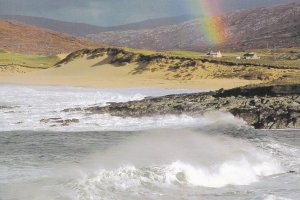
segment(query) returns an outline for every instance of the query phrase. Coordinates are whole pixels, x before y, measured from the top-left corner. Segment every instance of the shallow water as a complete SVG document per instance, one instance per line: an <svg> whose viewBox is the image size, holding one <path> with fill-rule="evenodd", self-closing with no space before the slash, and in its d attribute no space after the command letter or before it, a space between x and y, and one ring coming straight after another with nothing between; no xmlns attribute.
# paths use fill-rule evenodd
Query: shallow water
<svg viewBox="0 0 300 200"><path fill-rule="evenodd" d="M107 115L86 115L85 113L77 112L66 113L61 111L67 108L83 108L89 106L103 106L110 102L124 102L134 100L140 100L147 96L160 96L168 94L198 92L195 90L180 90L148 89L94 89L63 87L37 87L35 86L27 87L8 85L0 85L0 118L1 116L0 124L1 130L13 131L16 130L37 130L73 131L88 131L111 130L129 130L141 128L141 129L155 127L163 127L176 124L178 119L186 124L198 123L199 120L184 116L162 116L154 118L143 118L143 123L141 124L139 119L114 117ZM60 126L54 127L58 124L48 124L40 123L40 119L48 119L46 118L79 119L80 123L65 127Z"/></svg>
<svg viewBox="0 0 300 200"><path fill-rule="evenodd" d="M60 113L62 109L73 107L83 107L91 105L104 105L108 102L141 99L149 95L156 96L173 93L194 91L160 90L104 90L73 88L2 86L0 90L0 118L0 200L64 199L76 200L93 199L197 199L246 199L265 200L299 199L300 191L300 130L267 131L248 128L243 121L225 113L213 113L197 117L183 116L159 116L144 118L117 118L106 115L89 116L79 112L69 113ZM80 122L66 127L43 124L39 120L47 117L78 118Z"/></svg>

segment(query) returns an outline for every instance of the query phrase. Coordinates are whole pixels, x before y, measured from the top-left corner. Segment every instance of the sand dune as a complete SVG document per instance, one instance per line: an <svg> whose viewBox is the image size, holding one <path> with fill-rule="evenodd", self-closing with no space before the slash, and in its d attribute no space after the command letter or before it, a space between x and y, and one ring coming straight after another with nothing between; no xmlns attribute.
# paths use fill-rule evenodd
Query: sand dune
<svg viewBox="0 0 300 200"><path fill-rule="evenodd" d="M110 58L106 55L93 59L89 59L85 56L76 59L66 64L60 66L42 70L37 70L24 74L18 74L17 72L12 76L6 76L1 75L0 83L28 84L41 85L53 85L76 86L88 87L109 88L120 88L129 87L134 88L138 87L159 88L196 88L207 89L230 88L253 83L257 83L260 81L253 81L237 79L206 79L196 78L192 80L180 80L176 79L168 80L165 75L165 71L155 71L157 72L146 71L140 74L132 74L138 66L138 63L130 63L123 66L114 65L109 63Z"/></svg>

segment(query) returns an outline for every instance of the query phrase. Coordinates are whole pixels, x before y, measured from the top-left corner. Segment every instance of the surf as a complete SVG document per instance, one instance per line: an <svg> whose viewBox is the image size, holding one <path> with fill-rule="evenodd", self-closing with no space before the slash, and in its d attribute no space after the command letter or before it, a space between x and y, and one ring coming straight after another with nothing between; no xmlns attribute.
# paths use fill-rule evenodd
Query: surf
<svg viewBox="0 0 300 200"><path fill-rule="evenodd" d="M193 187L216 188L221 188L231 185L235 186L248 185L258 182L261 178L284 172L284 168L281 166L280 162L268 154L262 151L246 140L218 134L213 135L188 129L160 129L156 130L150 130L135 136L127 141L112 148L107 149L104 153L95 155L91 159L92 162L90 170L81 171L81 176L75 184L78 193L93 197L106 195L102 191L109 191L113 190L117 192L143 191L153 187L164 188Z"/></svg>

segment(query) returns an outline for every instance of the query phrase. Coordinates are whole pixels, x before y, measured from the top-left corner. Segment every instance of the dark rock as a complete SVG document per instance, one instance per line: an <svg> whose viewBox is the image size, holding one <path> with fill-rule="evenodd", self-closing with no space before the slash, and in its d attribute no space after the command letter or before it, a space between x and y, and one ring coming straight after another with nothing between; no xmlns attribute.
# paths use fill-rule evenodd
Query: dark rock
<svg viewBox="0 0 300 200"><path fill-rule="evenodd" d="M216 93L215 97L222 97L235 96L240 95L249 97L260 96L258 97L267 96L286 95L299 95L300 93L300 84L292 84L290 85L279 85L261 86L241 87L228 90L220 90Z"/></svg>
<svg viewBox="0 0 300 200"><path fill-rule="evenodd" d="M81 121L78 119L65 119L65 120L61 118L50 118L46 119L41 119L40 122L43 123L55 123L51 125L52 126L57 126L55 125L54 124L59 124L63 126L68 126L73 123L78 123Z"/></svg>
<svg viewBox="0 0 300 200"><path fill-rule="evenodd" d="M85 112L92 114L101 114L108 113L114 116L127 117L136 117L156 115L175 114L200 114L209 111L221 110L229 112L245 121L251 126L258 129L271 129L294 128L300 128L300 99L299 84L295 84L291 85L262 85L247 87L236 88L229 90L221 90L213 92L189 94L171 95L154 98L149 97L139 101L133 101L125 103L112 103L108 106L104 107L96 106L90 107L83 109L79 108L67 109L63 112L68 112L82 110Z"/></svg>

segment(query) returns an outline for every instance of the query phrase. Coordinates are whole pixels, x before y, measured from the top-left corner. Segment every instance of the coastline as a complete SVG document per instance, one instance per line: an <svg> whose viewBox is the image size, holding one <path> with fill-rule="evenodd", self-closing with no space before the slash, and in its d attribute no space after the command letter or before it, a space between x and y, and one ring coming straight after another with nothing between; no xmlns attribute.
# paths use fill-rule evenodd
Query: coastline
<svg viewBox="0 0 300 200"><path fill-rule="evenodd" d="M145 80L139 79L128 81L124 80L122 81L114 79L110 79L103 81L95 80L91 80L87 81L83 78L84 79L80 79L75 77L63 77L59 78L31 76L13 76L9 77L1 77L0 84L26 85L33 86L45 86L78 87L88 88L107 89L113 89L144 88L171 89L189 89L193 90L198 89L211 90L215 90L223 88L225 89L229 89L241 86L260 83L261 82L255 81L248 81L236 79L206 79L191 81L172 81L168 80L152 79Z"/></svg>
<svg viewBox="0 0 300 200"><path fill-rule="evenodd" d="M136 118L145 116L166 115L170 114L179 115L183 114L192 115L203 114L208 112L217 111L229 112L236 117L243 119L248 125L258 129L300 129L300 84L291 84L289 85L263 85L249 86L225 90L220 90L213 92L207 92L188 94L178 94L159 97L151 97L138 101L130 101L126 103L111 103L107 106L103 107L95 106L83 108L73 108L62 110L65 112L82 111L91 114L108 114L119 117L131 117Z"/></svg>
<svg viewBox="0 0 300 200"><path fill-rule="evenodd" d="M300 87L297 80L297 69L292 76L288 74L282 75L286 69L281 69L247 66L228 66L222 61L215 61L211 63L205 60L197 60L189 58L160 55L146 55L113 48L100 48L91 50L85 49L71 53L52 67L45 69L35 69L27 73L23 73L17 70L19 66L9 69L8 74L6 70L0 72L0 83L26 85L51 86L78 87L104 89L146 88L159 89L183 89L212 91L186 95L182 94L165 96L158 98L147 98L141 101L122 103L112 103L108 106L86 108L82 110L95 114L109 114L121 117L140 117L153 115L178 114L202 114L208 111L226 111L237 117L244 119L249 125L258 129L300 128L299 102ZM68 108L64 111L71 111L75 108Z"/></svg>

